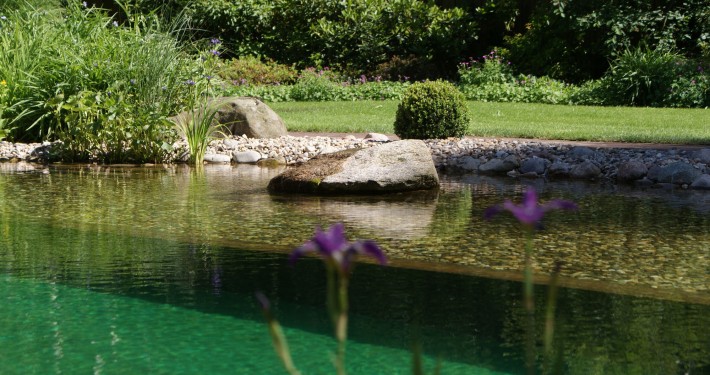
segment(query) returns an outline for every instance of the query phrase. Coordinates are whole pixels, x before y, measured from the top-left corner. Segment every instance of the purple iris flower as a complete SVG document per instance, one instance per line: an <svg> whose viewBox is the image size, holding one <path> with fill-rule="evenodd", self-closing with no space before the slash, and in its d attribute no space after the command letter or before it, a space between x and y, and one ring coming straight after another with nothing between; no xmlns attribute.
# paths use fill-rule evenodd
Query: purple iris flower
<svg viewBox="0 0 710 375"><path fill-rule="evenodd" d="M484 216L485 220L490 220L494 216L503 211L509 211L519 222L528 227L538 229L542 228L542 220L546 212L559 209L570 210L575 210L579 207L572 201L558 199L549 201L543 204L539 204L537 192L530 186L525 192L523 196L523 202L520 204L513 204L510 200L506 200L503 204L490 207L485 211Z"/></svg>
<svg viewBox="0 0 710 375"><path fill-rule="evenodd" d="M221 40L217 38L213 38L210 40L211 44L216 45L221 44Z"/></svg>
<svg viewBox="0 0 710 375"><path fill-rule="evenodd" d="M361 254L373 257L381 264L387 264L387 259L383 252L374 241L362 241L348 242L344 234L344 227L342 222L331 226L326 232L317 227L314 237L303 245L292 252L289 260L292 265L306 253L315 252L319 254L330 268L330 265L346 276L349 272L353 261L357 255Z"/></svg>

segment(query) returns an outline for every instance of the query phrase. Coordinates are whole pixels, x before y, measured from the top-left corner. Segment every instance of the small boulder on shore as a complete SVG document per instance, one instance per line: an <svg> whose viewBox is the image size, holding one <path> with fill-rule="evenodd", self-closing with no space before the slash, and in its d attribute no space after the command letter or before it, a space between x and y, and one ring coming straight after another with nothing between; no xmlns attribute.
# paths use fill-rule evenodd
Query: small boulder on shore
<svg viewBox="0 0 710 375"><path fill-rule="evenodd" d="M328 154L321 154L304 163L289 169L271 180L267 189L273 193L287 192L321 194L347 194L397 192L434 189L439 187L438 175L429 149L422 140L402 140L383 144L368 148L346 150Z"/></svg>

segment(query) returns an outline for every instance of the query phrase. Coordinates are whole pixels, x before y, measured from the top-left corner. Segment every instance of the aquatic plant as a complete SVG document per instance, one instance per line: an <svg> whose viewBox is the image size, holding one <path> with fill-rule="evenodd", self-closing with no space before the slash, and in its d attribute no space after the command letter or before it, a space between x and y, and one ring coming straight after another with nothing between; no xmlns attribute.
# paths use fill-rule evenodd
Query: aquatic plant
<svg viewBox="0 0 710 375"><path fill-rule="evenodd" d="M223 130L224 126L215 122L214 120L219 109L217 104L212 103L206 99L201 101L201 103L198 108L193 108L186 113L178 116L173 121L180 135L186 140L189 153L189 163L198 166L203 164L207 148L210 142L216 138L219 134L224 134Z"/></svg>
<svg viewBox="0 0 710 375"><path fill-rule="evenodd" d="M534 188L530 187L523 193L523 200L521 204L516 204L509 200L505 200L502 204L491 206L484 213L484 219L490 220L499 213L506 211L510 212L522 225L527 235L524 258L524 304L527 315L526 340L526 356L525 361L528 374L535 374L535 340L534 329L535 325L534 314L533 273L532 265L533 239L535 231L543 229L542 220L547 212L555 210L577 210L577 206L574 202L566 200L552 200L542 204L538 200L538 194ZM544 338L546 362L551 353L552 340L554 333L554 314L556 303L556 295L557 287L556 283L560 265L558 263L555 268L550 285L547 304L545 334Z"/></svg>
<svg viewBox="0 0 710 375"><path fill-rule="evenodd" d="M321 257L326 267L327 277L327 306L330 317L334 326L335 336L338 343L334 364L338 375L346 375L345 362L345 352L347 337L348 313L348 285L356 257L360 255L371 256L379 263L383 265L387 264L387 258L378 245L373 240L349 242L345 236L343 223L332 225L326 232L317 227L314 237L303 245L295 249L291 254L289 261L292 265L301 257L309 253L315 253ZM291 361L285 337L280 334L274 319L267 316L275 349L287 371L292 374L298 373ZM257 294L263 309L267 315L269 306L264 297Z"/></svg>

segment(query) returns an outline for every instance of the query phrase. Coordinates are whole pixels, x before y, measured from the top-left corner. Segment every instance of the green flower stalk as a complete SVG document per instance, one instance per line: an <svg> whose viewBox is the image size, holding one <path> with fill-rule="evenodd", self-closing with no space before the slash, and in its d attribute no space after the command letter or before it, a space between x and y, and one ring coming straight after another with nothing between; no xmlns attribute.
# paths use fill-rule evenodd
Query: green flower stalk
<svg viewBox="0 0 710 375"><path fill-rule="evenodd" d="M294 250L289 258L292 265L305 254L315 252L322 258L326 267L327 277L327 306L331 320L334 326L335 337L338 343L334 364L338 375L346 375L345 360L345 353L347 337L348 317L348 286L355 258L359 255L371 256L383 265L387 263L386 257L380 248L372 241L362 241L348 242L345 237L343 224L339 223L332 226L325 232L318 228L313 238L302 246Z"/></svg>
<svg viewBox="0 0 710 375"><path fill-rule="evenodd" d="M291 375L300 375L301 373L295 367L291 357L287 341L280 325L271 313L270 302L266 296L260 292L256 292L256 297L261 306L265 318L269 327L269 331L272 341L272 345L277 355L281 361L286 371Z"/></svg>
<svg viewBox="0 0 710 375"><path fill-rule="evenodd" d="M533 249L533 242L535 231L543 229L542 220L546 212L559 209L568 210L576 210L577 206L574 202L563 200L553 200L540 205L538 201L537 192L532 188L529 188L525 191L522 204L515 204L507 199L503 204L490 207L484 212L484 218L489 220L499 213L509 211L523 226L526 233L526 241L524 257L524 287L523 296L526 313L526 338L525 342L526 352L525 362L527 374L535 374L535 345L534 290L532 261ZM550 354L554 330L554 313L556 302L548 299L546 318L545 340L545 352L546 356ZM550 298L556 298L557 269L554 274L550 286Z"/></svg>

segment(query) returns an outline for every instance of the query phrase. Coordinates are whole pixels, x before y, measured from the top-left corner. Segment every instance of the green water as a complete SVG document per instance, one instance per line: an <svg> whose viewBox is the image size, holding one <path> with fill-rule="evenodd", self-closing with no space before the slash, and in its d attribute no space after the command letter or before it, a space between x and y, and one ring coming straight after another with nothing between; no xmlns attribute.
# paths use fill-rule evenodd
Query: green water
<svg viewBox="0 0 710 375"><path fill-rule="evenodd" d="M503 198L514 198L521 186L504 186L500 181L445 177L442 191L436 196L404 196L373 199L353 198L268 197L263 188L275 172L267 169L222 167L199 174L185 169L51 168L48 173L0 173L0 374L90 373L119 374L275 374L282 373L252 292L260 289L270 296L288 337L298 367L306 374L333 374L328 357L335 347L324 309L324 275L320 262L307 258L292 269L285 260L287 251L310 237L314 226L343 221L351 237L377 239L397 267L358 264L351 287L352 310L347 363L351 374L410 374L412 342L422 344L428 370L440 362L443 374L522 373L523 341L520 284L494 276L478 277L482 269L499 269L503 278L519 269L519 235L509 221L482 222L479 218L484 207ZM571 184L539 185L544 195L574 199L587 211L574 216L554 215L537 246L566 260L567 282L579 287L560 289L556 351L562 354L564 374L665 374L710 372L710 308L707 287L710 206L703 196L684 192L637 192ZM538 322L542 322L545 288L537 287ZM553 255L537 257L541 274ZM441 266L453 266L454 273L436 271ZM620 293L597 293L589 289L611 289ZM591 287L585 287L590 279L599 280Z"/></svg>

